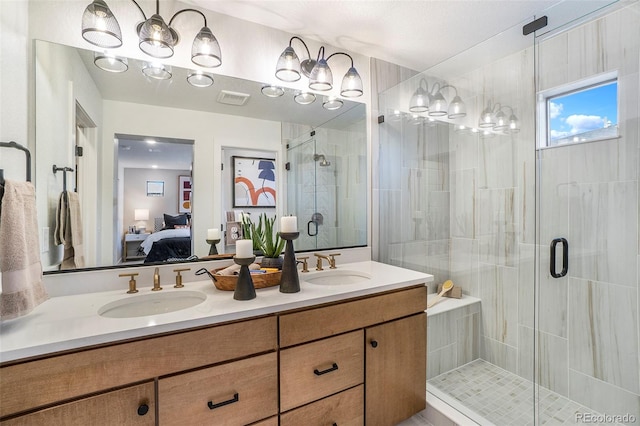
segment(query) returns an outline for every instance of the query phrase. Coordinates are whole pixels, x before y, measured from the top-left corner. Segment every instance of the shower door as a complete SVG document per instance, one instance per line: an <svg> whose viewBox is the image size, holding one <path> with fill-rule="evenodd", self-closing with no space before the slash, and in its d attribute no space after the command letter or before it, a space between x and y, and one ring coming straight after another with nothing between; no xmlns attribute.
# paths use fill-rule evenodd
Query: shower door
<svg viewBox="0 0 640 426"><path fill-rule="evenodd" d="M610 423L631 424L640 420L640 380L638 268L639 259L638 230L639 98L640 2L625 2L537 36L535 49L537 110L537 286L535 370L538 422Z"/></svg>

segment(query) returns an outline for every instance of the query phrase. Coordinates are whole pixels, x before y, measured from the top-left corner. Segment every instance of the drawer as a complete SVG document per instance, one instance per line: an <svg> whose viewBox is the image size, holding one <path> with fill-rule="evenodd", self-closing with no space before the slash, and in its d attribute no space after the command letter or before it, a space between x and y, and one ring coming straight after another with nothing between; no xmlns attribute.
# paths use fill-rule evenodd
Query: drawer
<svg viewBox="0 0 640 426"><path fill-rule="evenodd" d="M275 316L245 321L120 344L6 366L0 368L2 383L0 387L0 417L64 400L186 370L240 358L253 354L277 349L277 328Z"/></svg>
<svg viewBox="0 0 640 426"><path fill-rule="evenodd" d="M283 350L280 354L280 379L281 411L286 411L299 406L322 398L362 383L364 379L364 333L361 329L354 332Z"/></svg>
<svg viewBox="0 0 640 426"><path fill-rule="evenodd" d="M325 426L335 424L342 426L360 426L364 425L364 409L363 404L364 392L363 385L358 386L285 413L281 415L281 421L280 426L297 426L301 425L310 426Z"/></svg>
<svg viewBox="0 0 640 426"><path fill-rule="evenodd" d="M203 424L228 425L242 425L257 421L278 414L278 400L277 353L271 353L204 369L160 379L158 385L159 424L168 425Z"/></svg>
<svg viewBox="0 0 640 426"><path fill-rule="evenodd" d="M425 286L420 286L357 300L281 315L279 319L280 329L280 347L286 347L307 342L403 317L426 310L427 298L427 290Z"/></svg>
<svg viewBox="0 0 640 426"><path fill-rule="evenodd" d="M155 425L155 385L150 383L129 387L46 409L5 421L1 422L2 426L62 425L69 426L84 426L99 423L107 425Z"/></svg>
<svg viewBox="0 0 640 426"><path fill-rule="evenodd" d="M278 418L279 417L275 416L268 419L251 424L251 426L278 426Z"/></svg>

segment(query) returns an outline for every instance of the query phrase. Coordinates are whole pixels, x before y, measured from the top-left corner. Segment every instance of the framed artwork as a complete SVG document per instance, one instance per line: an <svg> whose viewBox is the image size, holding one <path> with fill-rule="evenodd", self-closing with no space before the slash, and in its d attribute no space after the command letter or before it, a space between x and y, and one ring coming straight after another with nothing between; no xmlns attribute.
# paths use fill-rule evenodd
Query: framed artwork
<svg viewBox="0 0 640 426"><path fill-rule="evenodd" d="M164 181L146 181L146 190L147 196L152 196L163 197L164 195Z"/></svg>
<svg viewBox="0 0 640 426"><path fill-rule="evenodd" d="M192 187L191 176L184 176L179 176L178 192L178 213L190 213L192 203L191 199L192 191Z"/></svg>
<svg viewBox="0 0 640 426"><path fill-rule="evenodd" d="M232 156L233 168L233 207L275 207L276 199L276 174L275 159Z"/></svg>

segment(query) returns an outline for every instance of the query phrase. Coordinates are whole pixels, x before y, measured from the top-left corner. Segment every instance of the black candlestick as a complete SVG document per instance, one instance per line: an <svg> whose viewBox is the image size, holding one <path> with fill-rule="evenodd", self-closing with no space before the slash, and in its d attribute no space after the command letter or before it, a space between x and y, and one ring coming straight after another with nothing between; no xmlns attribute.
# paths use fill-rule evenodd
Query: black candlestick
<svg viewBox="0 0 640 426"><path fill-rule="evenodd" d="M282 239L286 240L286 244L280 282L280 292L287 293L295 293L300 291L299 279L293 244L293 240L297 239L299 235L299 232L280 232L279 234Z"/></svg>
<svg viewBox="0 0 640 426"><path fill-rule="evenodd" d="M209 255L217 255L218 253L216 245L220 242L220 239L208 239L206 240L210 245Z"/></svg>
<svg viewBox="0 0 640 426"><path fill-rule="evenodd" d="M241 265L234 293L234 300L250 300L256 298L256 292L248 266L255 261L255 256L247 258L239 258L234 256L233 260L237 264Z"/></svg>

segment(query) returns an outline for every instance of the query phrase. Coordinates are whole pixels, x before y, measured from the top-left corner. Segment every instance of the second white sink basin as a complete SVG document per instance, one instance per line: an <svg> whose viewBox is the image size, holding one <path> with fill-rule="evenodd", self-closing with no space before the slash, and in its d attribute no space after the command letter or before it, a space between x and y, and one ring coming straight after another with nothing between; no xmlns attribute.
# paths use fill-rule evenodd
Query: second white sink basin
<svg viewBox="0 0 640 426"><path fill-rule="evenodd" d="M166 313L173 312L195 306L205 301L207 297L204 293L197 291L174 291L163 293L154 293L132 296L108 303L101 307L98 311L99 316L114 318L129 318L161 314Z"/></svg>
<svg viewBox="0 0 640 426"><path fill-rule="evenodd" d="M350 270L342 270L344 269L337 269L311 272L304 274L300 274L301 281L302 280L312 284L327 285L340 285L362 283L360 282L371 280L371 275L360 271Z"/></svg>

